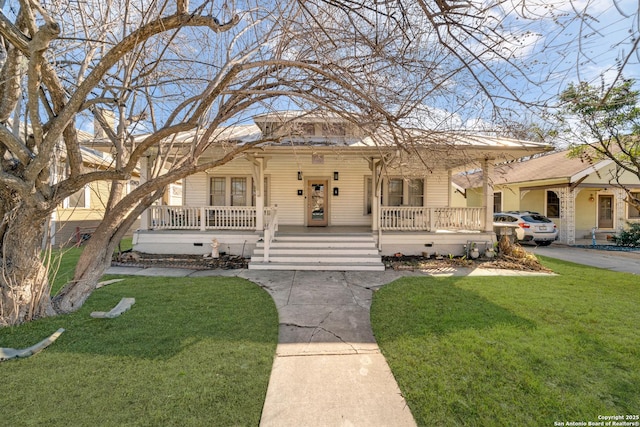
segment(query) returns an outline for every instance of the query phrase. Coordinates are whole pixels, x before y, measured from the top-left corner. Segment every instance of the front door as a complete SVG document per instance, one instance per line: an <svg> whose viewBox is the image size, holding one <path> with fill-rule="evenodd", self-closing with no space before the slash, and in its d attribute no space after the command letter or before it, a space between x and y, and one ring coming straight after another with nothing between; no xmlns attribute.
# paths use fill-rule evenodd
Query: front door
<svg viewBox="0 0 640 427"><path fill-rule="evenodd" d="M613 228L613 195L599 195L598 200L598 228L604 229L608 229Z"/></svg>
<svg viewBox="0 0 640 427"><path fill-rule="evenodd" d="M327 196L328 180L324 179L315 180L309 179L307 186L307 226L328 226L328 200Z"/></svg>

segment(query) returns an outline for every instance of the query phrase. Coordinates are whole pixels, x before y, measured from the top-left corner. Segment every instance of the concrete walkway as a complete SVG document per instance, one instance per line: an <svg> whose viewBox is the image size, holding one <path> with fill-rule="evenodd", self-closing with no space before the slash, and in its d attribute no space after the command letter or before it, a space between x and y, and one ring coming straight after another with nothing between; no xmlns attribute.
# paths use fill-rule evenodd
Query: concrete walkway
<svg viewBox="0 0 640 427"><path fill-rule="evenodd" d="M279 339L260 426L414 426L415 422L392 374L374 339L369 318L369 311L374 290L401 276L395 272L320 272L298 271L262 272L246 271L241 276L261 285L272 295L277 306L280 319Z"/></svg>

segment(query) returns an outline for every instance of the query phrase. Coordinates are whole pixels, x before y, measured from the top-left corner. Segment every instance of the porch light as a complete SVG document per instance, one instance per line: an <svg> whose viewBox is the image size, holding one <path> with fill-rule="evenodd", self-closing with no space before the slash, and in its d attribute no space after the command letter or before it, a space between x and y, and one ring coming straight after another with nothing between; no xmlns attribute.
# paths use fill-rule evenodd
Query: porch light
<svg viewBox="0 0 640 427"><path fill-rule="evenodd" d="M299 171L297 173L297 180L302 180L302 173L303 172Z"/></svg>
<svg viewBox="0 0 640 427"><path fill-rule="evenodd" d="M334 171L333 174L333 180L335 181L339 180L339 173L338 171Z"/></svg>
<svg viewBox="0 0 640 427"><path fill-rule="evenodd" d="M594 198L593 194L591 194L588 200L590 201L588 202L594 202L595 199Z"/></svg>

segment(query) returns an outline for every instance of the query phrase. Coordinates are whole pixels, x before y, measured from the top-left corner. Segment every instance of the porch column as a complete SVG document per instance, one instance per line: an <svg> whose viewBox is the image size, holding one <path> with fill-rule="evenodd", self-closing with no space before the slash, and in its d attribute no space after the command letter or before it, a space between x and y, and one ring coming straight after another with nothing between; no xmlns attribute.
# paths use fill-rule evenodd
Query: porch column
<svg viewBox="0 0 640 427"><path fill-rule="evenodd" d="M627 203L625 202L627 195L625 191L621 188L613 188L614 196L614 212L615 216L614 227L617 233L618 232L624 229L626 225L626 213Z"/></svg>
<svg viewBox="0 0 640 427"><path fill-rule="evenodd" d="M149 165L149 157L141 157L139 162L140 166L140 185L148 181L150 172ZM147 209L140 215L140 230L147 230L151 228L151 214L149 209Z"/></svg>
<svg viewBox="0 0 640 427"><path fill-rule="evenodd" d="M253 174L256 190L256 230L264 230L264 214L265 200L264 177L264 158L253 158Z"/></svg>
<svg viewBox="0 0 640 427"><path fill-rule="evenodd" d="M372 159L372 190L371 188L372 194L372 222L371 226L373 231L377 231L380 226L380 196L380 178L378 172L378 167L380 163L380 159Z"/></svg>
<svg viewBox="0 0 640 427"><path fill-rule="evenodd" d="M572 245L576 243L575 228L575 201L577 193L574 188L564 187L562 188L552 190L557 192L560 200L560 220L559 241L566 244Z"/></svg>
<svg viewBox="0 0 640 427"><path fill-rule="evenodd" d="M491 178L493 174L494 168L492 159L484 159L482 164L483 180L483 208L485 209L484 228L484 232L493 232L493 200L494 196Z"/></svg>

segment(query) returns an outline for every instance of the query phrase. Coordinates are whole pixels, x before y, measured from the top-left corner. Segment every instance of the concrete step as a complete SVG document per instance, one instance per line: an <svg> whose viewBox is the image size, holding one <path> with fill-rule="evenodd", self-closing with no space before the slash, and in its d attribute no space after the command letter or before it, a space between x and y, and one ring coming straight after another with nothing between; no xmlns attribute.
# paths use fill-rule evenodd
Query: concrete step
<svg viewBox="0 0 640 427"><path fill-rule="evenodd" d="M333 247L319 246L315 247L303 246L296 247L272 246L270 248L270 256L283 255L299 255L332 256L340 255L344 256L359 255L378 255L378 251L374 244L373 246ZM264 255L264 247L257 247L254 251L253 255Z"/></svg>
<svg viewBox="0 0 640 427"><path fill-rule="evenodd" d="M296 270L371 271L383 271L384 267L373 236L367 233L343 233L339 234L293 234L277 235L275 240L270 244L269 262L264 262L264 242L258 242L249 264L249 269L261 270Z"/></svg>
<svg viewBox="0 0 640 427"><path fill-rule="evenodd" d="M368 248L366 249L377 248L376 243L372 240L367 242L363 241L323 241L319 240L311 241L290 241L276 240L271 243L271 247L302 248ZM262 240L256 243L258 248L264 248L264 243Z"/></svg>
<svg viewBox="0 0 640 427"><path fill-rule="evenodd" d="M307 263L316 265L319 264L344 263L376 263L381 262L381 258L378 254L372 255L361 254L343 255L335 255L329 254L325 255L309 254L288 254L278 255L270 254L269 258L270 262L282 262ZM264 261L264 256L259 254L255 254L251 257L251 261L262 262Z"/></svg>
<svg viewBox="0 0 640 427"><path fill-rule="evenodd" d="M383 263L375 264L351 263L314 264L306 263L284 262L270 262L266 263L262 262L254 262L253 260L248 264L248 268L252 270L295 270L318 271L384 271L385 267Z"/></svg>
<svg viewBox="0 0 640 427"><path fill-rule="evenodd" d="M284 241L289 242L300 241L304 242L323 241L350 241L365 242L372 241L373 237L371 234L316 234L318 235L310 234L276 234L275 241Z"/></svg>

